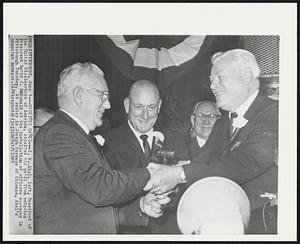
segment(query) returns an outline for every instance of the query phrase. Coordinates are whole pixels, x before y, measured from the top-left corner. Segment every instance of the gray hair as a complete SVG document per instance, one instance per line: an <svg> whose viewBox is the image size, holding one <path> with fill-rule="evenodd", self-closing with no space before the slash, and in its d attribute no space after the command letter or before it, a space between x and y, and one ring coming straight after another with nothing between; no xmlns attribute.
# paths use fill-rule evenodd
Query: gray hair
<svg viewBox="0 0 300 244"><path fill-rule="evenodd" d="M214 54L211 59L211 63L214 64L225 58L230 60L230 61L238 63L241 66L246 68L250 68L253 74L254 79L258 78L260 74L260 69L256 60L255 56L250 52L246 50L242 49L234 49L224 52L219 52Z"/></svg>
<svg viewBox="0 0 300 244"><path fill-rule="evenodd" d="M88 62L84 63L76 63L66 68L60 73L57 92L58 101L59 107L62 101L63 100L69 98L71 94L69 93L71 92L73 87L77 85L83 85L86 80L83 78L85 78L93 73L97 74L101 76L105 76L102 70L96 65L92 63Z"/></svg>
<svg viewBox="0 0 300 244"><path fill-rule="evenodd" d="M213 108L214 106L216 110L218 115L221 115L220 111L215 102L210 101L206 100L207 101L201 101L196 103L193 110L193 114L194 114L199 106L203 104L209 104L213 106Z"/></svg>

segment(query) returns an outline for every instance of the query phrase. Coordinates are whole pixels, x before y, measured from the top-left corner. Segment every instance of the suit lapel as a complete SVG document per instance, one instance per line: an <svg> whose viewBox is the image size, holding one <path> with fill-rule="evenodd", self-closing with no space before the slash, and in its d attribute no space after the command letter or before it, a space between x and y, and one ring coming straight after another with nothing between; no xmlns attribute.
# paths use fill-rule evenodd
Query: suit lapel
<svg viewBox="0 0 300 244"><path fill-rule="evenodd" d="M102 161L104 161L107 167L109 167L107 161L106 162L105 158L100 151L97 145L90 137L90 136L86 134L86 133L71 117L62 111L60 110L59 109L57 113L60 118L61 119L65 121L73 127L83 136L91 143L96 150L98 157L102 159Z"/></svg>
<svg viewBox="0 0 300 244"><path fill-rule="evenodd" d="M245 112L244 118L248 120L248 122L244 127L240 128L230 137L221 153L223 155L227 153L229 148L231 148L236 142L239 137L240 134L247 129L247 127L251 121L256 115L257 117L258 112L261 107L264 107L265 101L265 97L259 93L258 94L253 102L250 106L246 113ZM225 115L228 119L228 127L226 128L229 128L230 119L229 118L228 113Z"/></svg>
<svg viewBox="0 0 300 244"><path fill-rule="evenodd" d="M135 151L137 151L139 156L142 160L142 161L146 162L146 158L143 150L142 149L137 137L136 137L134 133L129 126L127 122L124 128L125 134L126 132L126 137L128 141L129 145L132 145L130 146L134 147ZM145 165L141 165L139 166L145 167Z"/></svg>

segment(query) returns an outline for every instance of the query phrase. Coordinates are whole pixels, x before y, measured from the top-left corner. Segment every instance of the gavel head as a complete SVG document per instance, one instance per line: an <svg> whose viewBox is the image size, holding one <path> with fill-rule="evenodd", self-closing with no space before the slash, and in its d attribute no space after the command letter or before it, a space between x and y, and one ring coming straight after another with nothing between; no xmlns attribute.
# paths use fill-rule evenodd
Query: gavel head
<svg viewBox="0 0 300 244"><path fill-rule="evenodd" d="M174 151L162 150L158 150L157 155L161 157L164 157L172 159L174 158Z"/></svg>
<svg viewBox="0 0 300 244"><path fill-rule="evenodd" d="M241 187L231 180L221 177L207 177L196 182L187 189L181 198L177 210L177 214L178 226L183 234L243 234L249 222L250 214L250 205L248 197Z"/></svg>
<svg viewBox="0 0 300 244"><path fill-rule="evenodd" d="M175 152L173 151L165 150L161 149L157 151L157 157L158 157L162 159L162 163L165 164L172 164L174 160L175 156L174 157Z"/></svg>

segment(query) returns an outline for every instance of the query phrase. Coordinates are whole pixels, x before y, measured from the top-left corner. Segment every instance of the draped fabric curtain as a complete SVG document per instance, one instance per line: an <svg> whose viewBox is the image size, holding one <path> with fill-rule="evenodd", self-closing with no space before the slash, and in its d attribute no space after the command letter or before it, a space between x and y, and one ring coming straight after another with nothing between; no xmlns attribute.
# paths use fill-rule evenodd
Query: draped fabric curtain
<svg viewBox="0 0 300 244"><path fill-rule="evenodd" d="M57 100L56 95L58 78L61 71L68 66L77 62L92 62L99 66L104 72L111 95L111 109L104 114L104 125L98 130L104 132L121 124L126 120L126 116L123 105L123 100L127 96L130 85L138 79L148 79L156 83L160 90L163 101L160 115L157 122L157 126L168 127L188 131L190 124L190 117L194 104L200 100L215 100L209 88L210 58L214 53L240 47L240 36L173 36L169 35L163 36L153 35L149 36L141 35L123 35L115 36L93 35L40 35L35 37L35 74L35 108L46 107L57 110Z"/></svg>

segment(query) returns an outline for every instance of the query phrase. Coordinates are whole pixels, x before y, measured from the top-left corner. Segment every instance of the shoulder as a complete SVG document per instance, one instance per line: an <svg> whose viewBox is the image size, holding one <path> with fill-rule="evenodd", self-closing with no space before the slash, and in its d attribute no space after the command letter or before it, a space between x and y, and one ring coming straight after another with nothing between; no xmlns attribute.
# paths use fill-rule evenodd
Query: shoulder
<svg viewBox="0 0 300 244"><path fill-rule="evenodd" d="M80 136L80 132L78 128L67 121L58 116L55 116L47 122L40 130L37 136L37 141L39 137L43 138L45 140L72 140L76 139Z"/></svg>
<svg viewBox="0 0 300 244"><path fill-rule="evenodd" d="M261 96L261 103L260 101L261 106L259 106L259 108L256 114L257 116L257 120L260 121L260 120L267 121L278 121L279 104L278 101L272 99L266 96L262 95Z"/></svg>

